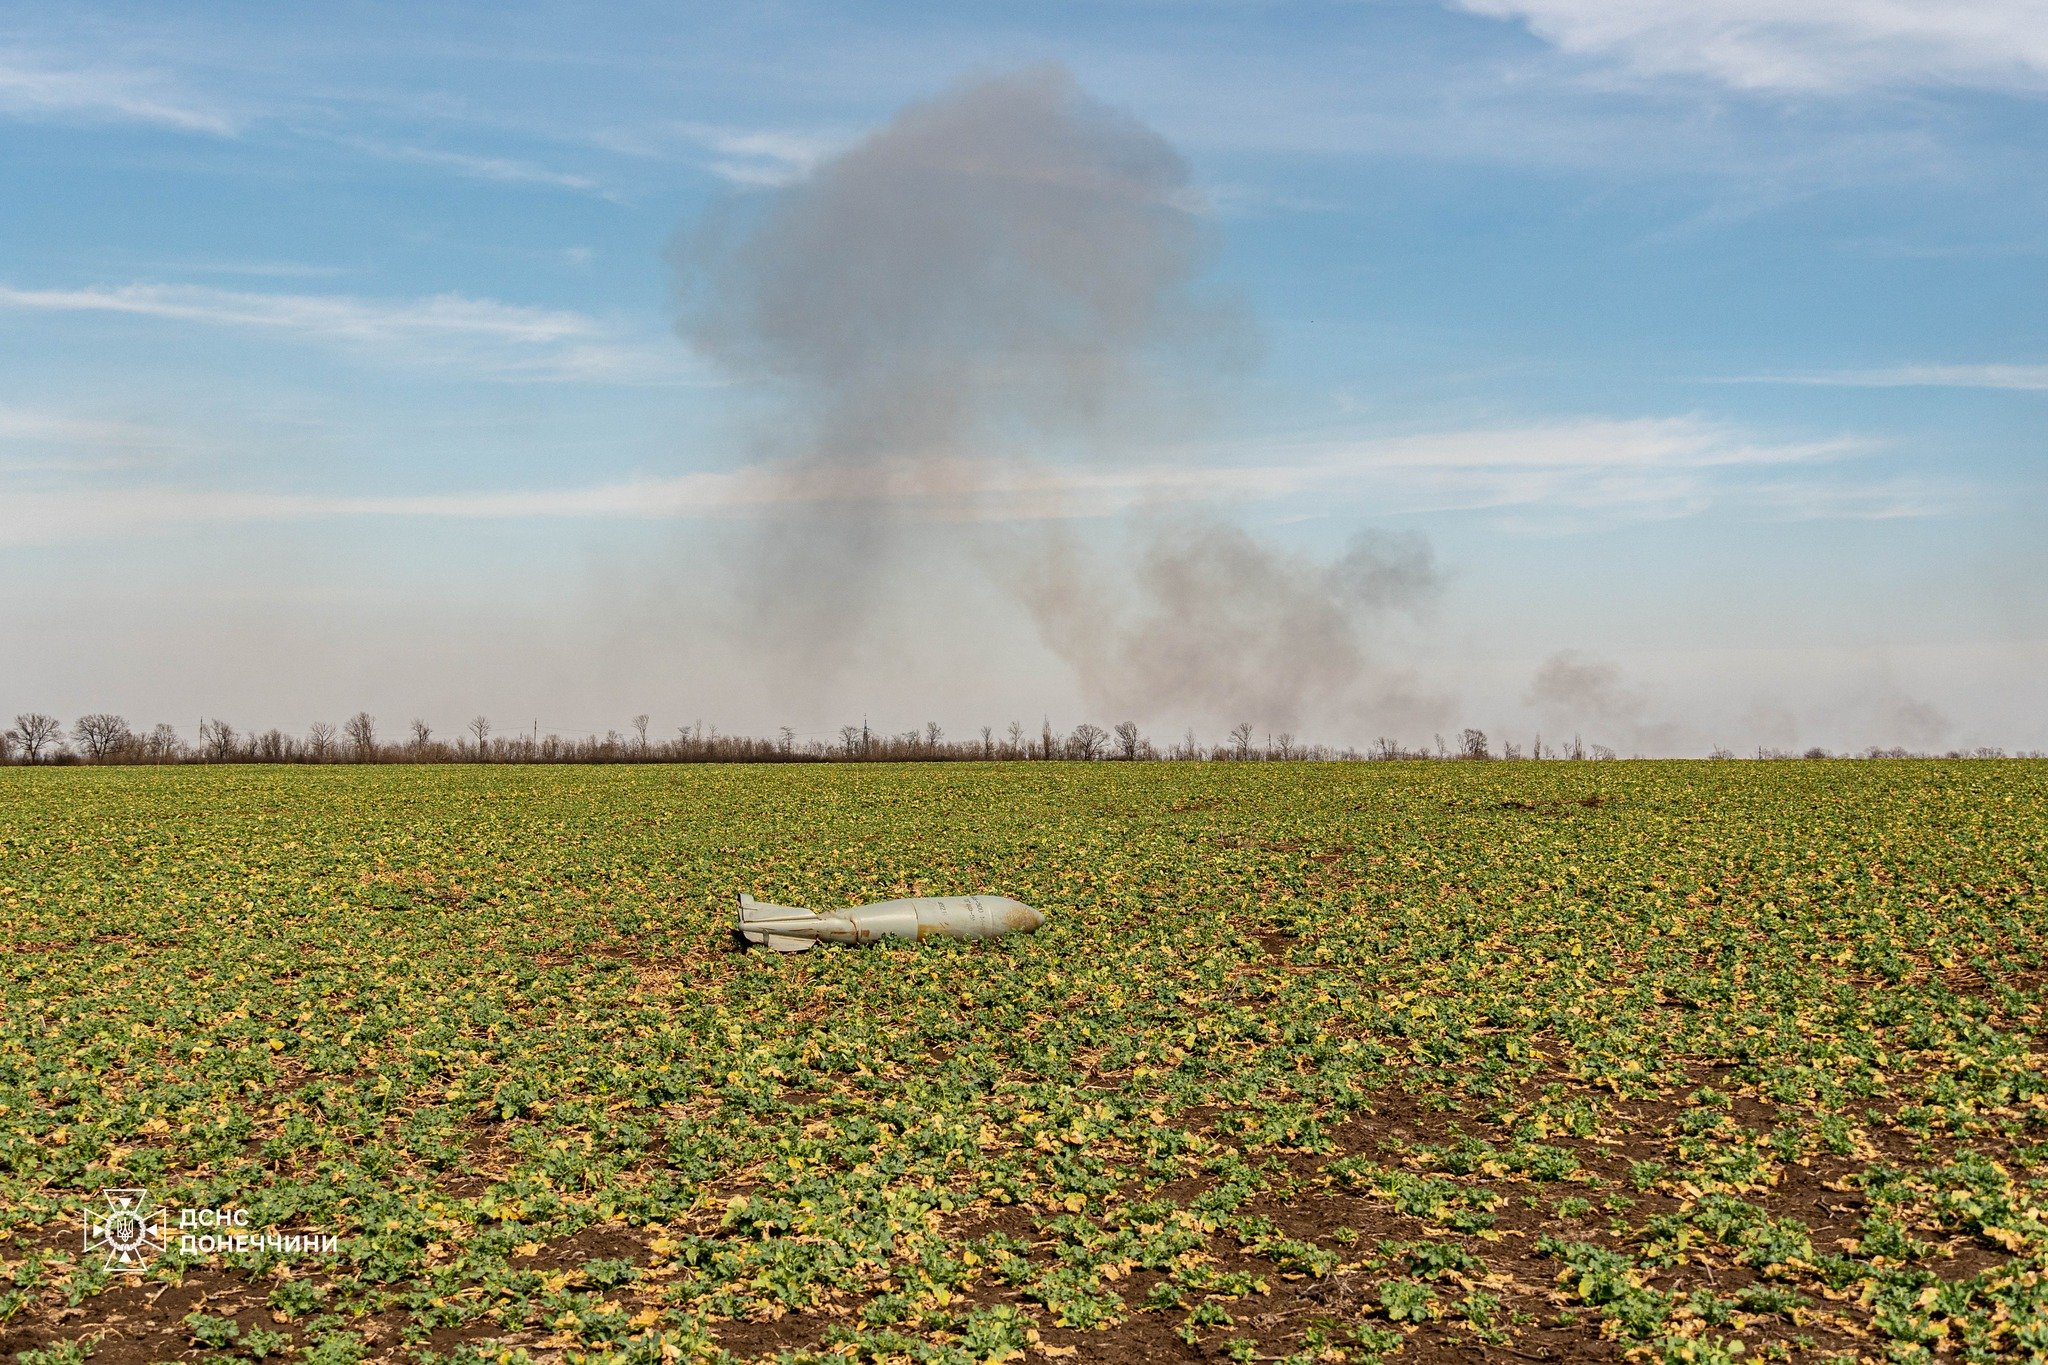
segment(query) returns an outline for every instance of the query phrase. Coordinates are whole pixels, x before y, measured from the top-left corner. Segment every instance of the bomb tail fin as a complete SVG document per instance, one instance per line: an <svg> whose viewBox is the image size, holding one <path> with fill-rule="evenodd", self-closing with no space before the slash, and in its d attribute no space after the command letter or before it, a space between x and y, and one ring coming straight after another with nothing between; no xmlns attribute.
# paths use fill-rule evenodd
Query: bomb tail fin
<svg viewBox="0 0 2048 1365"><path fill-rule="evenodd" d="M819 916L808 910L759 902L743 891L739 894L735 931L748 943L767 947L777 952L801 952L812 948L816 941L814 933Z"/></svg>

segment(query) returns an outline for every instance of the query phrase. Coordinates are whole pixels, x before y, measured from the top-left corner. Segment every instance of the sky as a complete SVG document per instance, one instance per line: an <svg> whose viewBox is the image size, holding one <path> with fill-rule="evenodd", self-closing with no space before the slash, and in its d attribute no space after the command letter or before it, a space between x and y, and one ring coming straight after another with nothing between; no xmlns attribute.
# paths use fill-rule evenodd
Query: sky
<svg viewBox="0 0 2048 1365"><path fill-rule="evenodd" d="M1583 737L1625 753L2048 745L2048 0L1455 0L1451 3L1109 0L1061 4L0 5L0 709L295 731L368 709L390 734L417 716L448 736L482 713L502 731L710 730L828 737L864 717L881 730L1136 721L1163 740L1238 723L1341 745L1485 729L1498 743ZM1147 152L1191 265L1161 287L1182 353L1149 404L1091 398L1084 422L963 424L942 457L871 450L858 489L802 476L847 375L791 368L788 338L722 346L692 313L697 247L721 230L768 250L775 222L823 221L820 255L777 266L820 281L820 316L857 357L892 324L846 301L871 223L915 243L937 208L900 194L865 217L822 218L841 186L946 117L974 157L976 94L1025 80L1053 113ZM1004 292L951 294L934 262L931 310L1015 305ZM937 469L972 469L964 502L933 497ZM994 225L990 252L1038 250L1024 227Z"/></svg>

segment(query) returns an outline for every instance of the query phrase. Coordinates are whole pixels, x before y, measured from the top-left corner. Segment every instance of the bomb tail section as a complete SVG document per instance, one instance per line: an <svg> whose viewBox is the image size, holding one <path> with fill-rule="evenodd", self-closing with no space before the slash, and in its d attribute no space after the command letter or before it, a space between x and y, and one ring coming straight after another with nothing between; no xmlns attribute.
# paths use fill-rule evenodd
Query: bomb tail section
<svg viewBox="0 0 2048 1365"><path fill-rule="evenodd" d="M820 917L810 910L756 902L749 894L741 893L738 898L738 907L735 930L746 942L781 952L801 952L811 949L819 939Z"/></svg>

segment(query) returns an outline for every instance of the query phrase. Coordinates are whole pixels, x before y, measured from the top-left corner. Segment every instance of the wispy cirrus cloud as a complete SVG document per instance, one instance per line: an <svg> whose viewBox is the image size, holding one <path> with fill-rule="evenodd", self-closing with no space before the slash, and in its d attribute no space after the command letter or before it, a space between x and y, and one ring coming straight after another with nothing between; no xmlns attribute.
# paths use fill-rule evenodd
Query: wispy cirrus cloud
<svg viewBox="0 0 2048 1365"><path fill-rule="evenodd" d="M29 488L24 479L39 483L53 476L70 479L116 476L133 477L135 471L161 465L167 452L176 444L169 434L143 422L0 404L0 502Z"/></svg>
<svg viewBox="0 0 2048 1365"><path fill-rule="evenodd" d="M471 337L511 343L549 343L590 335L595 329L592 319L580 314L446 294L393 302L335 295L277 294L166 284L134 284L122 286L69 289L27 289L0 285L0 307L57 312L101 312L280 330L350 340L373 341L440 336Z"/></svg>
<svg viewBox="0 0 2048 1365"><path fill-rule="evenodd" d="M731 183L753 187L776 188L802 179L819 163L852 141L854 135L843 130L803 130L746 128L687 122L666 122L642 128L606 130L594 139L596 144L621 155L648 157L671 155L680 149L704 170Z"/></svg>
<svg viewBox="0 0 2048 1365"><path fill-rule="evenodd" d="M1738 89L1761 91L1836 92L1883 86L1956 86L2005 90L2048 91L2048 5L2041 0L1629 0L1452 0L1456 7L1478 14L1519 22L1566 54L1604 59L1640 75L1701 77Z"/></svg>
<svg viewBox="0 0 2048 1365"><path fill-rule="evenodd" d="M1784 521L1891 521L1941 516L1960 511L1975 494L1975 489L1961 482L1908 474L1853 480L1824 480L1798 478L1770 481L1742 490L1738 500L1743 507L1763 518Z"/></svg>
<svg viewBox="0 0 2048 1365"><path fill-rule="evenodd" d="M447 294L392 300L344 295L258 292L179 284L147 283L108 287L30 289L0 284L0 310L121 315L234 329L266 331L345 346L360 353L408 362L441 364L507 380L646 384L682 382L691 376L686 360L674 347L625 335L622 330L588 314Z"/></svg>
<svg viewBox="0 0 2048 1365"><path fill-rule="evenodd" d="M880 460L845 468L801 469L769 465L553 487L378 495L145 487L17 488L0 497L0 543L32 543L203 525L352 518L449 519L703 519L776 516L779 509L856 504L910 520L1011 522L1102 517L1197 504L1241 510L1302 499L1370 501L1377 514L1451 509L1503 513L1530 524L1563 525L1677 517L1721 506L1772 519L1890 518L1947 511L1955 491L1912 480L1820 476L1820 470L1867 448L1853 440L1764 443L1691 418L1630 421L1606 419L1377 439L1280 443L1192 458L1189 452L1165 452L1123 465L1045 465L977 459L950 478L945 460Z"/></svg>
<svg viewBox="0 0 2048 1365"><path fill-rule="evenodd" d="M150 261L148 266L152 271L211 276L274 279L291 278L327 278L349 274L349 266L275 260L247 260L188 258Z"/></svg>
<svg viewBox="0 0 2048 1365"><path fill-rule="evenodd" d="M221 107L183 88L175 78L160 71L120 65L68 61L18 49L0 47L0 113L39 119L150 124L195 133L229 136L237 131L237 122Z"/></svg>
<svg viewBox="0 0 2048 1365"><path fill-rule="evenodd" d="M1923 363L1881 368L1796 374L1739 376L1722 382L1870 388L1958 388L2033 392L2048 391L2048 364L2000 363L1976 364Z"/></svg>
<svg viewBox="0 0 2048 1365"><path fill-rule="evenodd" d="M0 406L0 443L9 446L24 442L51 443L84 442L98 444L128 443L145 438L147 434L143 428L128 423L39 410Z"/></svg>
<svg viewBox="0 0 2048 1365"><path fill-rule="evenodd" d="M1511 517L1521 527L1575 530L1598 524L1683 517L1717 509L1758 511L1760 491L1798 479L1821 486L1851 488L1868 481L1847 463L1871 451L1869 443L1853 436L1801 441L1766 440L1700 417L1644 419L1586 418L1548 423L1356 440L1313 441L1275 449L1276 472L1294 492L1365 493L1384 512L1482 512ZM1844 499L1840 514L1853 515L1854 501Z"/></svg>
<svg viewBox="0 0 2048 1365"><path fill-rule="evenodd" d="M499 184L530 186L604 195L603 185L591 176L560 170L518 158L475 154L431 147L362 138L350 137L334 139L341 146L373 158L445 170L463 178Z"/></svg>

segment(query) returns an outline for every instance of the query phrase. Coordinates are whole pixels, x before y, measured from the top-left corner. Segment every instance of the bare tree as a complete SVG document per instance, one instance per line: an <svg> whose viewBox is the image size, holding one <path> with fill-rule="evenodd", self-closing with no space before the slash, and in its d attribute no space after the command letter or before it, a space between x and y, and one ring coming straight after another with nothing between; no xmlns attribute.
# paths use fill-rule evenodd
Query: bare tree
<svg viewBox="0 0 2048 1365"><path fill-rule="evenodd" d="M268 731L251 737L249 748L250 755L262 762L279 763L291 761L296 755L297 746L290 736L285 735L280 729L274 728Z"/></svg>
<svg viewBox="0 0 2048 1365"><path fill-rule="evenodd" d="M167 723L157 723L144 741L144 753L155 762L172 762L182 757L185 750L184 744L173 727Z"/></svg>
<svg viewBox="0 0 2048 1365"><path fill-rule="evenodd" d="M11 758L14 742L11 731L0 731L0 763L5 763Z"/></svg>
<svg viewBox="0 0 2048 1365"><path fill-rule="evenodd" d="M482 756L485 752L487 743L491 730L491 721L486 717L480 714L472 718L466 728L474 738L478 755Z"/></svg>
<svg viewBox="0 0 2048 1365"><path fill-rule="evenodd" d="M72 735L88 759L96 762L105 761L113 751L130 738L129 726L121 716L102 713L96 713L79 718L74 724Z"/></svg>
<svg viewBox="0 0 2048 1365"><path fill-rule="evenodd" d="M29 763L41 762L46 753L54 754L55 748L61 743L62 727L57 718L41 713L24 713L16 715L14 728L8 732L12 741L22 749Z"/></svg>
<svg viewBox="0 0 2048 1365"><path fill-rule="evenodd" d="M1068 752L1075 758L1091 761L1099 758L1105 750L1109 734L1097 726L1085 722L1076 726L1068 740Z"/></svg>
<svg viewBox="0 0 2048 1365"><path fill-rule="evenodd" d="M375 720L365 711L359 711L344 724L344 733L353 747L357 761L366 761L374 756L376 741Z"/></svg>
<svg viewBox="0 0 2048 1365"><path fill-rule="evenodd" d="M925 729L925 743L927 748L934 752L940 748L944 732L938 723L934 721L927 721Z"/></svg>
<svg viewBox="0 0 2048 1365"><path fill-rule="evenodd" d="M1460 743L1460 756L1467 759L1484 760L1491 758L1488 739L1484 732L1475 728L1466 728L1461 732Z"/></svg>
<svg viewBox="0 0 2048 1365"><path fill-rule="evenodd" d="M1119 757L1129 762L1138 759L1142 737L1136 722L1126 720L1115 724L1114 731L1117 740Z"/></svg>
<svg viewBox="0 0 2048 1365"><path fill-rule="evenodd" d="M1241 761L1248 760L1252 757L1254 728L1251 722L1244 721L1231 728L1228 736L1232 757Z"/></svg>
<svg viewBox="0 0 2048 1365"><path fill-rule="evenodd" d="M429 724L422 719L416 718L410 724L410 737L409 746L416 754L424 750L431 740L432 733Z"/></svg>
<svg viewBox="0 0 2048 1365"><path fill-rule="evenodd" d="M779 729L779 748L784 755L794 754L796 735L792 727L782 725Z"/></svg>
<svg viewBox="0 0 2048 1365"><path fill-rule="evenodd" d="M223 762L234 758L236 733L232 726L222 720L201 720L199 728L200 738L203 750L210 761Z"/></svg>
<svg viewBox="0 0 2048 1365"><path fill-rule="evenodd" d="M334 726L326 722L316 721L309 726L306 747L307 754L315 761L325 762L331 754L336 731Z"/></svg>
<svg viewBox="0 0 2048 1365"><path fill-rule="evenodd" d="M630 722L637 737L637 747L644 754L648 748L648 731L650 718L647 714L643 713L634 716Z"/></svg>
<svg viewBox="0 0 2048 1365"><path fill-rule="evenodd" d="M1008 727L1006 756L1012 758L1020 757L1024 751L1024 728L1019 721L1013 720Z"/></svg>
<svg viewBox="0 0 2048 1365"><path fill-rule="evenodd" d="M985 760L993 758L994 753L993 728L984 724L980 730L982 756Z"/></svg>
<svg viewBox="0 0 2048 1365"><path fill-rule="evenodd" d="M841 727L839 733L844 752L850 757L863 745L863 732L861 727L847 725Z"/></svg>

